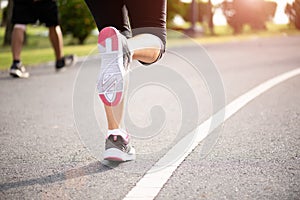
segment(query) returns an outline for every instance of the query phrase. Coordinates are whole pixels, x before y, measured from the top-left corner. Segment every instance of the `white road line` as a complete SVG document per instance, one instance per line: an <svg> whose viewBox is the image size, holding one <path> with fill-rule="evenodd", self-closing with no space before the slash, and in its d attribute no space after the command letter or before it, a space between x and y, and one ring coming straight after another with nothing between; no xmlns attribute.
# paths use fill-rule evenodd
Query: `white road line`
<svg viewBox="0 0 300 200"><path fill-rule="evenodd" d="M150 200L154 199L173 173L182 162L205 137L229 118L238 111L251 101L271 88L287 80L300 74L300 68L296 69L277 76L259 85L233 101L224 108L215 114L199 126L196 131L196 135L192 134L195 132L193 132L186 136L169 151L144 175L136 185L126 196L123 200L138 200L136 199ZM160 169L169 159L174 158L174 153L179 151L178 149L182 150L182 144L186 144L186 140L194 141L185 152L180 155L180 156L173 164ZM211 126L211 123L210 123L213 118L216 119L221 119ZM217 117L224 114L225 110L225 117Z"/></svg>

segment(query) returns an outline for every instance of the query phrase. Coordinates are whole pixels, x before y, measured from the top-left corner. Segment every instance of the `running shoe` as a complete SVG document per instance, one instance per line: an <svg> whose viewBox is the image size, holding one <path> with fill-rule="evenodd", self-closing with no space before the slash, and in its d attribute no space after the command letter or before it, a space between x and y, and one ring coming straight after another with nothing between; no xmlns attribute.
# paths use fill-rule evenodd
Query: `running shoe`
<svg viewBox="0 0 300 200"><path fill-rule="evenodd" d="M18 63L11 64L13 65L10 67L9 73L12 77L17 78L27 78L29 77L29 73L26 70L25 66L20 62Z"/></svg>
<svg viewBox="0 0 300 200"><path fill-rule="evenodd" d="M56 63L55 67L57 72L59 71L63 71L67 68L66 67L74 65L76 62L76 56L74 55L68 55L66 56L65 56L62 58L56 61Z"/></svg>
<svg viewBox="0 0 300 200"><path fill-rule="evenodd" d="M128 48L127 40L116 28L112 27L107 27L102 29L98 37L98 47L101 57L101 66L100 73L98 78L97 87L99 96L105 105L110 106L114 106L118 105L122 98L123 93L124 89L124 76L129 64L132 60L130 52Z"/></svg>
<svg viewBox="0 0 300 200"><path fill-rule="evenodd" d="M104 160L117 161L121 162L133 160L136 158L135 151L135 150L129 143L129 135L124 131L119 129L115 129L113 130L109 130L106 139L104 155Z"/></svg>

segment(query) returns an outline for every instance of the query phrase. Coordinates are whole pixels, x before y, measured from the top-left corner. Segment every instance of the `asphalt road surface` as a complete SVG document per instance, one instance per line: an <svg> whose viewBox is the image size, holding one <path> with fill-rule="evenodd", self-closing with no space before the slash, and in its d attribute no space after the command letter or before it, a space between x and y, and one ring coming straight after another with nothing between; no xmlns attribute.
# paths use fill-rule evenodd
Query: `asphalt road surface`
<svg viewBox="0 0 300 200"><path fill-rule="evenodd" d="M100 60L96 55L81 61L63 73L54 73L54 67L48 65L30 69L31 77L27 79L12 79L5 73L0 73L0 127L1 155L0 199L123 199L156 163L187 135L198 127L216 111L262 83L280 75L300 67L300 36L283 36L265 39L254 38L248 41L205 45L205 51L197 45L185 45L169 49L164 57L156 66L140 67L135 63L129 76L130 81L128 103L125 120L125 124L133 136L132 142L137 152L137 160L120 164L103 162L101 156L106 128L106 123L101 102L97 98L95 86ZM186 155L159 190L156 199L300 199L300 75L294 75L257 96L235 113L205 139L200 141L190 154ZM176 152L162 168L172 165L184 151L183 147L181 152ZM149 195L147 189L140 191L140 199L147 199ZM207 71L205 67L218 70L220 77ZM201 75L197 74L197 65L200 66ZM155 181L163 178L158 176Z"/></svg>

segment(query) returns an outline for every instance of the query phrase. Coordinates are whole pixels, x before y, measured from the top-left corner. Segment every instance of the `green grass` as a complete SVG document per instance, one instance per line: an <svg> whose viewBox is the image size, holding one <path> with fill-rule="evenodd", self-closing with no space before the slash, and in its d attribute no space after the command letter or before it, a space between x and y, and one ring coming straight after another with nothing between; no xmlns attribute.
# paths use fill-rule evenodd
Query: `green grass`
<svg viewBox="0 0 300 200"><path fill-rule="evenodd" d="M55 58L53 48L52 50L51 44L47 35L48 29L44 27L40 26L27 26L27 44L23 47L21 55L23 64L32 66L51 61L54 63ZM90 36L87 40L86 45L74 45L74 42L70 35L69 36L64 37L64 54L75 54L78 56L84 56L89 54L95 49L95 45L97 40L96 36ZM11 50L10 46L4 46L6 47L1 46L0 53L0 70L5 70L9 68L11 64L12 60ZM0 41L2 46L4 35L4 28L0 28Z"/></svg>
<svg viewBox="0 0 300 200"><path fill-rule="evenodd" d="M34 49L30 48L24 48L21 55L22 55L22 61L25 65L29 65L32 66L51 61L54 61L55 59L54 55L54 51L50 47L48 48L38 48ZM72 46L65 46L64 49L64 53L67 54L75 54L78 56L84 56L89 54L95 47L95 45L90 44L88 45L80 46L76 45ZM4 70L9 68L7 67L10 67L12 59L11 52L9 51L4 51L6 52L1 52L0 57L0 70ZM54 66L54 62L53 63Z"/></svg>
<svg viewBox="0 0 300 200"><path fill-rule="evenodd" d="M300 31L288 25L276 25L269 23L267 25L268 31L253 31L245 26L243 34L233 35L233 30L227 26L219 26L215 27L215 31L216 35L212 36L205 33L201 36L194 38L195 41L201 44L226 42L246 40L258 37L271 37L283 35L287 35L300 34ZM40 26L27 26L27 45L23 47L22 54L22 62L28 66L32 66L51 61L55 61L54 53L47 35L47 28ZM84 45L74 45L75 42L72 40L71 36L64 36L64 54L75 54L78 56L84 56L92 53L96 53L95 49L96 47L97 37L91 35ZM1 46L0 51L0 70L6 70L10 67L12 59L10 47L8 46L5 47ZM168 47L186 44L191 40L183 37L182 33L172 31L168 31ZM2 45L5 30L2 26L0 29L0 45Z"/></svg>

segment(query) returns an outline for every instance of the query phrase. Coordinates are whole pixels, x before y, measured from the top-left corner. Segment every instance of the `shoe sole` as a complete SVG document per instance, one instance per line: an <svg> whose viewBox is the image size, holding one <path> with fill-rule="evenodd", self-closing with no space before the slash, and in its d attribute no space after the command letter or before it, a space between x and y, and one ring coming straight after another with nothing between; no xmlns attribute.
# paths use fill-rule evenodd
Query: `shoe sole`
<svg viewBox="0 0 300 200"><path fill-rule="evenodd" d="M97 84L98 93L100 98L105 105L110 106L114 106L118 105L122 98L124 87L124 82L123 75L124 73L123 64L122 45L120 40L117 35L120 34L116 28L110 27L106 27L99 33L98 40L98 48L101 55L101 67L99 76Z"/></svg>
<svg viewBox="0 0 300 200"><path fill-rule="evenodd" d="M133 160L137 159L136 158L135 151L132 147L131 150L131 152L129 153L124 152L116 148L112 148L105 150L104 155L104 160L115 161L123 162Z"/></svg>

